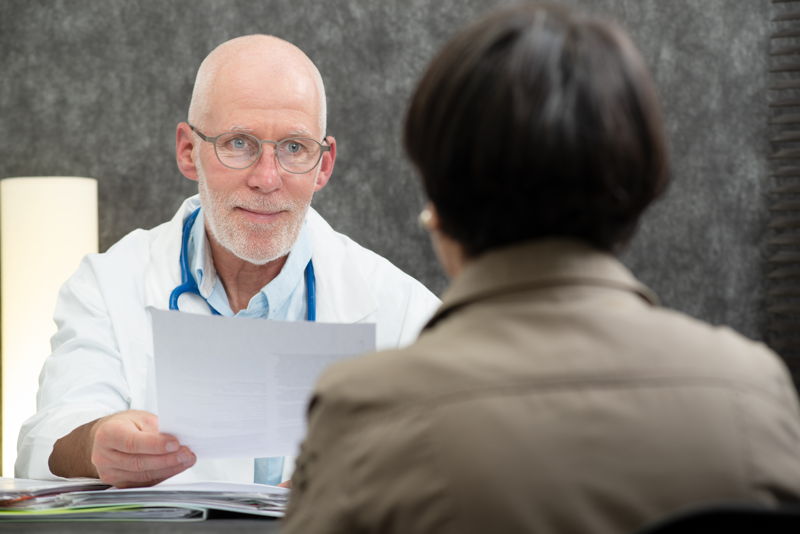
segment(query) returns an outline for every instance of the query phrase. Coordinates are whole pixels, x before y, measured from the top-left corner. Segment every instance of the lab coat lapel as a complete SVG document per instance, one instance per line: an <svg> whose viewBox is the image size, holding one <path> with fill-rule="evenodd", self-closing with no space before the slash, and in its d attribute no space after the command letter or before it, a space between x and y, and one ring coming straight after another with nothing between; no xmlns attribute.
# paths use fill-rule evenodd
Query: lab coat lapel
<svg viewBox="0 0 800 534"><path fill-rule="evenodd" d="M370 284L362 272L358 254L359 248L342 235L334 231L330 226L313 208L309 208L306 221L309 227L312 243L312 259L316 276L317 306L317 321L333 323L353 323L370 321L378 306L369 288Z"/></svg>
<svg viewBox="0 0 800 534"><path fill-rule="evenodd" d="M199 207L199 199L196 195L186 200L172 219L165 224L169 226L168 231L160 233L156 239L152 242L150 250L153 258L167 258L167 261L150 261L145 282L146 299L147 305L162 309L169 309L169 297L174 288L181 284L180 255L183 226L185 219ZM184 312L200 314L210 314L209 308L205 301L197 295L190 293L184 293L179 300L179 309Z"/></svg>

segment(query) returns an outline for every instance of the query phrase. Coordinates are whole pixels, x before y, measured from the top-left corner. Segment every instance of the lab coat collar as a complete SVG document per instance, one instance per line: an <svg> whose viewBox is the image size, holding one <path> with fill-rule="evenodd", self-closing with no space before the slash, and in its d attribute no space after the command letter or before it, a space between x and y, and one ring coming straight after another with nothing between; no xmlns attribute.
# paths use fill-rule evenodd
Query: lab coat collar
<svg viewBox="0 0 800 534"><path fill-rule="evenodd" d="M145 281L146 289L146 294L151 296L150 304L159 309L169 309L169 296L173 289L181 283L180 256L181 240L184 220L200 205L198 195L194 195L184 201L171 220L161 225L168 227L168 231L151 233L154 237L150 246L150 254L152 261L148 261L148 270ZM193 295L185 294L180 297L180 309L187 312L209 314L208 307L203 300Z"/></svg>
<svg viewBox="0 0 800 534"><path fill-rule="evenodd" d="M653 306L658 305L658 300L654 293L638 281L622 263L611 254L594 248L580 241L565 239L544 239L510 246L488 252L469 262L444 294L442 304L425 327L431 327L457 308L491 297L531 289L573 285L590 286L616 289L634 294Z"/></svg>

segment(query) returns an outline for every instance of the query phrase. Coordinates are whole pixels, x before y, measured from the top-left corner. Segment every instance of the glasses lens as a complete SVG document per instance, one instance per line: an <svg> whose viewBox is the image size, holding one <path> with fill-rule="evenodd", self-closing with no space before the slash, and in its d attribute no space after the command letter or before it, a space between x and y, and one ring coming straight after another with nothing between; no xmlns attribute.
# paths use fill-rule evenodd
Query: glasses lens
<svg viewBox="0 0 800 534"><path fill-rule="evenodd" d="M249 134L232 132L220 135L216 142L215 147L216 152L219 159L224 165L234 168L245 168L252 164L258 156L260 152L260 144L257 138Z"/></svg>
<svg viewBox="0 0 800 534"><path fill-rule="evenodd" d="M277 146L277 157L280 164L285 170L294 173L304 173L309 171L318 163L321 153L321 145L313 139L305 138L289 138L279 142Z"/></svg>

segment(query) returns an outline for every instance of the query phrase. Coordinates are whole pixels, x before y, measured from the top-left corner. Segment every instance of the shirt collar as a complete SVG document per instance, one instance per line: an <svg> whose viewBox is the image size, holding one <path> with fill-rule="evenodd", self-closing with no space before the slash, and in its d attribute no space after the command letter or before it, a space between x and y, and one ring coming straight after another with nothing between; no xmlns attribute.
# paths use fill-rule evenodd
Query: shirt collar
<svg viewBox="0 0 800 534"><path fill-rule="evenodd" d="M312 257L312 247L305 220L297 239L290 252L286 262L277 277L265 286L260 292L266 299L269 309L269 318L285 318L274 314L279 310L284 308L296 290L304 285L305 279L305 269Z"/></svg>
<svg viewBox="0 0 800 534"><path fill-rule="evenodd" d="M266 285L251 299L246 310L242 310L242 315L274 318L274 311L285 308L288 301L300 284L304 283L305 268L312 256L312 246L306 222L304 221L297 239L290 252L286 262L278 275ZM225 302L226 306L219 306L220 295L224 296L224 290L217 276L205 229L203 209L198 214L190 233L187 251L189 259L190 269L197 283L200 295L208 301L218 301L211 304L224 315L226 307L230 311L230 306ZM289 317L279 317L285 319Z"/></svg>
<svg viewBox="0 0 800 534"><path fill-rule="evenodd" d="M206 235L204 220L204 211L201 209L196 218L190 233L187 250L190 267L190 271L194 277L201 295L205 299L209 298L217 280L217 276Z"/></svg>

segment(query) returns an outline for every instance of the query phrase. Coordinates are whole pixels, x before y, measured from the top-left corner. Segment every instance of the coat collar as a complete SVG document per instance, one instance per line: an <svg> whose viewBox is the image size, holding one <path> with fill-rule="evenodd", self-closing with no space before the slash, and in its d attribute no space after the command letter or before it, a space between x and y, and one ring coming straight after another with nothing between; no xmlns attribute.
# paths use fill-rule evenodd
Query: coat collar
<svg viewBox="0 0 800 534"><path fill-rule="evenodd" d="M546 239L517 244L488 252L468 263L444 294L442 304L426 326L430 327L458 308L497 295L532 289L571 285L593 286L617 289L635 294L652 305L658 305L658 300L654 293L635 279L628 269L614 256L591 247L579 241L564 239Z"/></svg>
<svg viewBox="0 0 800 534"><path fill-rule="evenodd" d="M145 277L145 287L151 300L149 304L161 309L169 309L169 296L173 289L181 283L180 254L182 234L184 219L200 205L198 196L194 195L183 202L178 210L172 218L158 227L157 231L151 232L150 256ZM194 313L208 313L208 306L200 299L186 295L180 300L181 310Z"/></svg>

